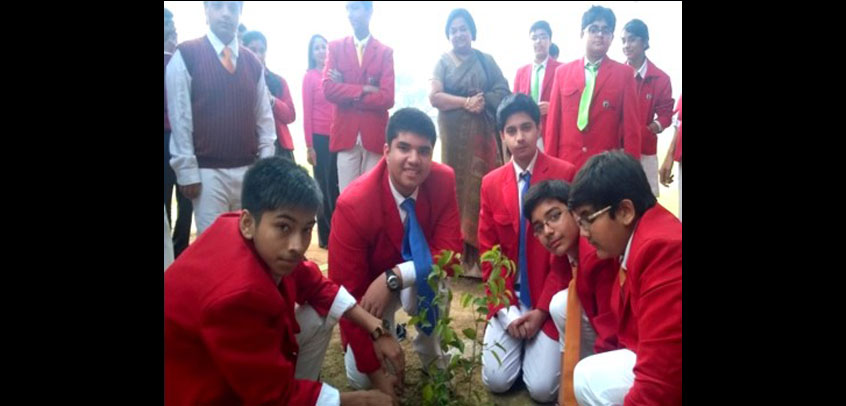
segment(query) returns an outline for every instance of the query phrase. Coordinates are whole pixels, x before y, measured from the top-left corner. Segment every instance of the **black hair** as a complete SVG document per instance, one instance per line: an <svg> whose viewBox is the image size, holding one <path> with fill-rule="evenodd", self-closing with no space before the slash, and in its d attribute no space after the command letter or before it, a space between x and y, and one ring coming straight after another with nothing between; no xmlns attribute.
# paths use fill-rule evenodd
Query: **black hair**
<svg viewBox="0 0 846 406"><path fill-rule="evenodd" d="M321 208L322 194L316 182L305 169L279 156L272 156L258 160L245 174L243 184L241 198L242 207L252 214L258 225L264 212L285 208L303 209L316 212Z"/></svg>
<svg viewBox="0 0 846 406"><path fill-rule="evenodd" d="M434 124L431 118L422 111L418 109L410 107L406 107L398 110L390 117L386 130L386 143L390 146L392 141L398 136L399 132L411 132L427 138L431 143L433 148L436 144L437 136Z"/></svg>
<svg viewBox="0 0 846 406"><path fill-rule="evenodd" d="M523 198L523 215L531 221L531 217L532 213L539 204L546 200L556 200L566 205L569 199L570 185L565 181L557 179L548 179L540 182L530 187Z"/></svg>
<svg viewBox="0 0 846 406"><path fill-rule="evenodd" d="M475 41L476 39L476 32L477 32L475 23L470 13L466 9L462 8L458 8L451 11L447 19L445 31L447 39L449 39L450 26L454 19L460 17L464 19L471 33L471 39Z"/></svg>
<svg viewBox="0 0 846 406"><path fill-rule="evenodd" d="M249 31L244 34L242 38L243 43L245 46L255 40L260 40L264 45L266 49L267 46L267 41L265 36L261 32L257 31Z"/></svg>
<svg viewBox="0 0 846 406"><path fill-rule="evenodd" d="M316 68L317 64L314 59L312 50L314 43L316 39L321 39L328 44L328 42L322 35L318 34L314 34L309 40L308 51L308 69L312 69Z"/></svg>
<svg viewBox="0 0 846 406"><path fill-rule="evenodd" d="M549 49L549 55L554 58L557 58L559 55L559 48L555 43L551 43Z"/></svg>
<svg viewBox="0 0 846 406"><path fill-rule="evenodd" d="M172 12L166 8L164 8L164 19L167 20L172 20L173 16Z"/></svg>
<svg viewBox="0 0 846 406"><path fill-rule="evenodd" d="M620 202L624 199L632 200L638 219L648 209L654 206L657 201L653 194L645 173L640 162L623 151L606 151L590 158L578 172L572 185L568 206L574 210L585 205L590 205L597 210L611 205L610 215L612 219Z"/></svg>
<svg viewBox="0 0 846 406"><path fill-rule="evenodd" d="M550 39L552 38L552 31L550 26L549 23L543 20L539 20L532 25L529 32L531 33L538 29L541 29L546 31Z"/></svg>
<svg viewBox="0 0 846 406"><path fill-rule="evenodd" d="M613 32L615 28L616 20L614 13L611 9L600 6L593 6L583 14L581 28L583 30L589 25L595 21L600 20L605 20Z"/></svg>
<svg viewBox="0 0 846 406"><path fill-rule="evenodd" d="M496 113L497 132L503 132L505 124L509 117L518 112L523 112L527 114L532 118L536 125L540 126L540 113L539 108L532 98L525 94L521 93L512 93L503 98L498 107Z"/></svg>
<svg viewBox="0 0 846 406"><path fill-rule="evenodd" d="M247 27L242 23L239 23L239 25L237 29L238 32L245 32L247 31ZM242 3L243 6L243 2L239 2Z"/></svg>
<svg viewBox="0 0 846 406"><path fill-rule="evenodd" d="M647 25L643 21L639 19L633 19L626 24L623 29L631 34L640 38L644 41L645 45L644 50L647 50L649 47L648 43L649 39L649 34Z"/></svg>

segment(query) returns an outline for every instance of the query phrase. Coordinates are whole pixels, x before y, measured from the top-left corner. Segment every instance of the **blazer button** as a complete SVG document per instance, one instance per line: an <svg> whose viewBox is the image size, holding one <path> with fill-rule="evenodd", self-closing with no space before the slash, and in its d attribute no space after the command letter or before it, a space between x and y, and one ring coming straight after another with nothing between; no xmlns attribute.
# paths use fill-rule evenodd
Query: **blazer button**
<svg viewBox="0 0 846 406"><path fill-rule="evenodd" d="M298 353L295 351L296 352L292 352L292 354L295 358L296 357Z"/></svg>
<svg viewBox="0 0 846 406"><path fill-rule="evenodd" d="M581 149L583 150L581 151L586 153L587 152L587 148L585 147L584 147Z"/></svg>

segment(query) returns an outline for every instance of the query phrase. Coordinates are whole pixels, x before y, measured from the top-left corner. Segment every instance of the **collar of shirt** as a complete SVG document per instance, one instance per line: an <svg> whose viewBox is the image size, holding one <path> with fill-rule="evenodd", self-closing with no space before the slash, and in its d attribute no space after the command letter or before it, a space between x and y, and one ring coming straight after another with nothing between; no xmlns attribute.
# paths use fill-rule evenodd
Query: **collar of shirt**
<svg viewBox="0 0 846 406"><path fill-rule="evenodd" d="M389 184L391 192L397 206L401 220L404 225L405 219L407 215L404 210L400 207L403 202L408 198L404 196L394 187L392 180L391 180L389 175ZM410 198L414 199L416 204L417 196L418 198L419 187L414 190L415 191L411 194Z"/></svg>
<svg viewBox="0 0 846 406"><path fill-rule="evenodd" d="M549 58L549 55L543 62L539 64L533 62L533 71L536 71L538 68L538 66L544 67L544 70L548 62Z"/></svg>
<svg viewBox="0 0 846 406"><path fill-rule="evenodd" d="M516 177L518 184L520 181L520 174L526 171L532 172L538 156L539 151L537 149L534 156L526 169L521 168L512 158L512 162L515 172Z"/></svg>
<svg viewBox="0 0 846 406"><path fill-rule="evenodd" d="M354 45L355 45L357 49L359 46L366 47L372 35L373 34L368 34L368 36L361 40L359 40L353 34Z"/></svg>
<svg viewBox="0 0 846 406"><path fill-rule="evenodd" d="M634 77L637 77L638 75L642 78L646 78L647 67L648 63L646 58L644 58L644 61L640 68L636 69L634 72Z"/></svg>
<svg viewBox="0 0 846 406"><path fill-rule="evenodd" d="M573 267L578 267L578 258L575 258L567 254L568 260L572 268ZM573 243L578 244L578 240Z"/></svg>
<svg viewBox="0 0 846 406"><path fill-rule="evenodd" d="M228 46L232 52L233 58L235 60L237 60L239 53L239 48L238 43L237 36L233 36L232 40L229 44L225 44L209 29L207 36L217 55L222 58L222 52L224 47Z"/></svg>
<svg viewBox="0 0 846 406"><path fill-rule="evenodd" d="M636 232L637 228L639 224L639 220L638 220L633 229L632 233L629 238L623 255L621 258L621 265L624 269L628 269L627 261L629 256L630 250L631 245L633 237Z"/></svg>
<svg viewBox="0 0 846 406"><path fill-rule="evenodd" d="M604 56L603 58L601 58L593 64L593 65L597 66L597 70L599 67L604 60ZM591 64L587 57L584 57L583 59L585 67L585 68L590 64Z"/></svg>

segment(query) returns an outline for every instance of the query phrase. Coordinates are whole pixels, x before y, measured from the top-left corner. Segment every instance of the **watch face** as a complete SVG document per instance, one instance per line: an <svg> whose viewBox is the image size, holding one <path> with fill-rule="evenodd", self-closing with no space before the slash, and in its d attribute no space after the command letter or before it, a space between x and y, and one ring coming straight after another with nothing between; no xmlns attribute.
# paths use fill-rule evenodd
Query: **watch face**
<svg viewBox="0 0 846 406"><path fill-rule="evenodd" d="M397 289L399 284L398 277L394 275L392 275L388 277L387 282L389 288L393 290Z"/></svg>

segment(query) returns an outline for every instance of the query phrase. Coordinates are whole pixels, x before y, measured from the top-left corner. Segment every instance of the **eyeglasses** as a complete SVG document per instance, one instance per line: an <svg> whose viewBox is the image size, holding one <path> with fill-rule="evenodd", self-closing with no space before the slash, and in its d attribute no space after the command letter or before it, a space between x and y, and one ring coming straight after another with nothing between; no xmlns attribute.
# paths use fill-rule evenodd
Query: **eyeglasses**
<svg viewBox="0 0 846 406"><path fill-rule="evenodd" d="M591 25L587 27L587 31L592 35L595 36L599 36L600 34L606 36L610 36L612 33L612 28L608 26L604 26L600 28L599 26L595 25Z"/></svg>
<svg viewBox="0 0 846 406"><path fill-rule="evenodd" d="M602 214L611 209L612 205L610 205L588 216L584 217L576 216L576 220L579 226L583 229L588 229L593 222Z"/></svg>
<svg viewBox="0 0 846 406"><path fill-rule="evenodd" d="M535 237L539 237L543 233L546 226L552 227L553 224L557 224L561 219L562 214L563 214L561 210L555 209L548 214L542 222L533 223L533 233Z"/></svg>

